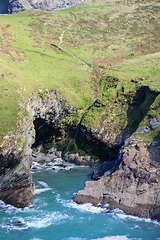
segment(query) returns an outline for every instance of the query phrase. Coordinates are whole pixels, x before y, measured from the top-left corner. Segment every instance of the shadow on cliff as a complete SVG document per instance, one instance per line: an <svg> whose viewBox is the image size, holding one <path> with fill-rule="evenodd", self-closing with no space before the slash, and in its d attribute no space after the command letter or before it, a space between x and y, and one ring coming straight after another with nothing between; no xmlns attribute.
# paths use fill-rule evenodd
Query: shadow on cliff
<svg viewBox="0 0 160 240"><path fill-rule="evenodd" d="M128 122L127 126L123 131L122 135L123 141L122 146L124 142L124 141L134 133L138 128L139 124L143 121L150 109L151 104L152 105L159 93L160 92L156 91L150 90L148 86L141 86L136 92L134 96L132 96L132 92L129 92L126 96L128 99L128 107L127 114ZM117 136L117 140L119 137L120 136Z"/></svg>
<svg viewBox="0 0 160 240"><path fill-rule="evenodd" d="M33 123L35 127L36 136L35 137L35 141L33 145L32 144L32 148L35 148L39 146L40 145L44 146L44 145L52 142L53 140L53 136L56 137L60 136L60 130L51 123L50 124L47 120L40 118L36 118Z"/></svg>
<svg viewBox="0 0 160 240"><path fill-rule="evenodd" d="M160 92L150 90L148 86L142 86L135 92L130 92L125 95L123 92L121 101L125 101L127 98L127 107L128 105L127 115L128 123L126 129L122 130L120 135L118 135L116 140L119 144L112 147L107 147L106 143L95 137L92 131L92 129L88 129L83 125L82 121L85 115L96 102L97 104L97 100L87 109L78 126L71 125L63 129L58 125L54 124L47 119L37 118L34 121L35 130L36 134L35 141L32 147L36 148L40 145L44 147L44 151L47 144L50 147L54 146L60 150L64 153L68 151L71 153L75 153L77 152L81 155L89 155L95 159L100 159L103 163L103 161L116 159L120 148L124 143L126 139L132 135L132 133L136 131L140 123L145 117L150 109L150 107L159 93ZM118 139L121 139L120 144ZM63 130L64 134L61 134Z"/></svg>

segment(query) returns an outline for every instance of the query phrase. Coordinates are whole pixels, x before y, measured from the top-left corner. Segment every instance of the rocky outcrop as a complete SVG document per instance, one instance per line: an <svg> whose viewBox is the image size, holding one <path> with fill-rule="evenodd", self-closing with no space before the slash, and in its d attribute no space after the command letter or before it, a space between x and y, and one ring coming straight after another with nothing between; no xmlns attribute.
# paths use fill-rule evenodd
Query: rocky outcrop
<svg viewBox="0 0 160 240"><path fill-rule="evenodd" d="M38 96L33 95L29 101L26 107L29 113L29 115L26 119L27 124L29 121L30 125L34 124L35 132L35 136L32 136L32 132L27 136L31 138L29 139L34 139L35 142L33 143L32 147L36 148L36 147L41 145L42 146L46 144L47 143L52 143L52 142L56 137L60 140L63 136L65 134L61 128L61 123L60 125L61 120L67 116L71 116L74 112L75 114L75 109L71 106L61 97L59 95L56 91L50 91L46 90L46 92L42 94L43 93L39 93Z"/></svg>
<svg viewBox="0 0 160 240"><path fill-rule="evenodd" d="M21 12L27 10L31 10L33 9L45 11L51 11L60 9L68 7L85 1L86 0L60 0L62 1L56 0L49 0L51 1L45 0L0 0L0 14L9 14Z"/></svg>
<svg viewBox="0 0 160 240"><path fill-rule="evenodd" d="M23 208L28 206L32 200L34 196L35 185L32 181L31 168L33 157L34 159L40 155L41 162L43 160L42 153L36 152L33 155L32 151L32 147L36 148L38 146L42 147L50 139L58 134L60 136L59 130L60 126L60 121L66 116L70 115L74 113L74 108L66 103L66 101L57 94L56 91L47 91L43 94L40 93L38 96L33 95L29 102L28 101L27 106L21 105L22 111L27 108L29 114L21 120L19 120L19 133L15 136L14 134L6 137L6 143L4 140L3 146L0 153L0 199L6 203L11 204L17 207ZM60 158L56 149L55 154ZM50 153L49 155L53 157L53 154Z"/></svg>
<svg viewBox="0 0 160 240"><path fill-rule="evenodd" d="M106 100L105 104L100 98L96 100L92 106L88 110L83 118L82 124L84 125L82 130L85 137L89 140L94 138L98 140L102 143L108 148L112 149L119 148L124 144L125 140L131 136L148 113L151 105L152 105L159 93L158 91L153 91L147 86L141 86L135 91L129 91L126 95L122 92L117 92L117 98L112 98L110 101ZM151 122L147 124L148 131L155 129L155 127L159 126L159 122L155 118L151 118ZM97 120L97 127L95 124L94 120L97 116L97 112L101 112L101 116ZM115 81L110 76L109 81ZM144 104L146 104L146 108L144 108Z"/></svg>
<svg viewBox="0 0 160 240"><path fill-rule="evenodd" d="M63 158L65 161L79 165L91 165L96 162L89 156L81 156L77 153L73 154L69 153L69 148L72 147L81 135L85 126L82 125L77 128L76 109L68 104L55 90L51 91L46 90L44 93L40 93L32 96L26 105L21 104L23 113L27 109L29 114L22 119L24 120L19 122L19 137L22 141L22 146L10 152L3 152L1 155L0 178L0 198L6 202L18 207L23 207L28 206L34 195L34 184L33 184L30 170L32 158L39 163L48 163L56 161L57 158ZM150 145L150 150L148 150L148 146L137 142L140 141L135 139L132 141L130 140L125 143L125 147L120 150L118 158L110 162L105 162L95 168L92 178L99 181L87 182L84 190L80 191L75 195L74 200L78 203L92 202L96 206L100 201L102 205L106 203L110 203L110 209L119 208L127 213L140 216L151 217L154 219L160 219L160 210L159 184L160 178L160 150L158 146L158 140L156 146ZM84 134L86 142L94 143L94 148L100 148L101 144L100 140L92 139L88 133L94 132L88 129L86 134ZM160 125L159 121L154 118L149 120L150 131L156 129ZM65 151L58 151L55 147L59 143L65 147ZM66 117L70 118L72 115L73 121L67 121ZM103 145L102 149L108 145ZM13 139L14 143L18 142Z"/></svg>
<svg viewBox="0 0 160 240"><path fill-rule="evenodd" d="M9 14L21 12L26 10L25 6L22 4L21 5L21 1L17 0L9 0L8 11Z"/></svg>
<svg viewBox="0 0 160 240"><path fill-rule="evenodd" d="M83 203L90 202L95 205L99 203L104 204L108 203L111 210L117 208L119 208L128 214L160 220L160 148L158 147L152 148L148 150L147 145L143 144L132 144L124 148L123 153L122 160L119 166L119 169L114 172L109 176L101 175L102 173L100 171L100 176L98 181L86 182L85 188L77 193L74 197L75 202L79 203ZM97 177L99 169L103 169L98 167L95 171L94 177L95 175ZM104 173L110 169L105 168L107 169Z"/></svg>
<svg viewBox="0 0 160 240"><path fill-rule="evenodd" d="M32 153L33 161L41 164L52 163L56 162L57 158L62 158L62 151L57 151L57 149L53 147L44 153L39 151L35 152L34 150ZM95 162L95 160L91 158L92 157L85 155L87 156L81 156L77 153L73 154L66 153L63 157L64 162L73 163L77 165L79 165L92 166Z"/></svg>
<svg viewBox="0 0 160 240"><path fill-rule="evenodd" d="M17 154L12 151L8 151L5 155L1 152L0 159L0 199L4 201L5 203L13 205L13 206L21 208L28 207L34 196L35 189L35 185L32 181L31 168L32 158L29 156L22 153Z"/></svg>

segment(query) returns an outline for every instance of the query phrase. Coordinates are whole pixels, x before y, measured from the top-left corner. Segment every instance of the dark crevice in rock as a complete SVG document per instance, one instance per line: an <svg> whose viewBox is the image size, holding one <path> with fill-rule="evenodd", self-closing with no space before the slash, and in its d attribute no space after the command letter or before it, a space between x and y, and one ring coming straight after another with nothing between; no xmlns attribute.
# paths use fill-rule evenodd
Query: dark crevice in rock
<svg viewBox="0 0 160 240"><path fill-rule="evenodd" d="M110 148L102 141L94 136L91 129L89 130L83 125L81 125L79 129L75 143L77 144L78 149L79 149L85 153L99 159L103 162L104 161L111 160L115 159L119 151L119 149L121 146L122 145L118 146L111 148Z"/></svg>
<svg viewBox="0 0 160 240"><path fill-rule="evenodd" d="M130 93L128 93L128 101L129 105L127 113L128 117L128 124L129 124L132 131L130 134L130 135L135 131L137 130L139 124L145 117L150 109L150 107L153 103L154 102L156 97L158 96L160 92L156 91L150 90L148 86L143 86L139 88L134 95L135 96L130 96Z"/></svg>
<svg viewBox="0 0 160 240"><path fill-rule="evenodd" d="M36 135L34 145L33 143L32 148L35 148L39 146L40 145L44 146L45 144L52 143L53 139L61 136L61 134L60 129L55 127L53 124L54 123L49 123L44 119L40 118L36 118L33 123L35 127L35 131Z"/></svg>
<svg viewBox="0 0 160 240"><path fill-rule="evenodd" d="M19 164L20 160L19 157L14 155L13 152L9 151L8 151L6 155L2 155L4 154L0 153L0 179L11 170L18 164Z"/></svg>
<svg viewBox="0 0 160 240"><path fill-rule="evenodd" d="M67 126L67 125L63 128L60 123L62 119L73 114L73 110L71 111L70 107L64 107L65 101L57 97L57 106L53 106L48 100L47 98L46 103L43 99L43 108L46 106L46 110L43 109L43 116L42 115L40 107L36 110L33 124L34 123L36 135L34 144L31 146L36 149L39 145L43 146L43 151L45 151L46 145L51 146L54 141L55 147L59 148L62 152L62 156L63 158L66 152L74 153L78 152L82 155L89 155L93 158L102 161L111 161L116 159L120 148L121 148L127 138L136 130L139 123L143 120L150 108L150 106L154 101L159 92L152 91L146 86L142 86L137 90L135 94L131 93L128 93L128 112L127 110L128 118L128 124L126 128L118 135L113 144L104 141L102 135L102 138L97 138L96 134L93 133L92 129L87 129L83 123L83 120L87 114L94 105L99 103L97 98L92 104L85 112L82 116L79 125L72 124ZM43 98L43 93L41 96L38 97Z"/></svg>

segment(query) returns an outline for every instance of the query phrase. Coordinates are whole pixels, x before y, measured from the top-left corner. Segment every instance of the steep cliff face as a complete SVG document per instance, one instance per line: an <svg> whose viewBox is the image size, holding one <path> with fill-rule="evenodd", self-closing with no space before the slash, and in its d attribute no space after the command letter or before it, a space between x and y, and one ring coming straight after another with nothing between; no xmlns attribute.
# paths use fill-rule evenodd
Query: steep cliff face
<svg viewBox="0 0 160 240"><path fill-rule="evenodd" d="M19 136L22 136L23 143L26 148L13 151L15 150L1 154L0 178L0 199L17 207L24 207L29 205L34 195L34 185L32 181L31 171L32 155L36 161L41 160L40 150L42 150L44 156L45 151L50 154L45 156L44 161L52 161L53 155L63 157L66 161L75 162L78 164L87 164L94 163L90 157L84 157L72 154L68 155L68 153L63 155L55 149L53 149L53 142L58 141L62 141L74 136L81 137L81 130L75 134L75 126L72 121L68 124L68 128L61 123L67 118L71 119L76 114L76 109L68 104L56 91L50 91L46 90L43 94L33 95L28 102L23 108L27 109L29 114L23 120L22 129ZM134 138L133 135L125 142L124 149L121 149L118 158L112 161L107 161L101 164L95 168L92 178L99 181L87 182L85 189L80 191L75 195L74 200L78 203L92 202L95 206L99 201L102 205L109 203L109 208L113 209L118 207L128 214L136 215L145 217L149 217L160 220L160 188L159 184L160 180L160 155L159 140L152 141L152 145L143 143L142 139ZM149 118L148 122L142 123L144 129L138 128L135 133L144 137L148 137L154 133L159 134L160 122L155 118ZM93 141L92 133L89 138L90 130L86 130L84 136L86 141L96 144L98 149L101 143L104 144L102 140ZM83 124L80 129L85 127ZM34 148L34 153L31 152ZM106 160L109 158L105 156ZM95 134L101 134L100 132ZM51 146L51 152L49 149Z"/></svg>
<svg viewBox="0 0 160 240"><path fill-rule="evenodd" d="M37 96L33 95L27 105L27 109L29 113L29 119L26 120L31 123L29 124L34 124L35 130L35 142L33 143L33 147L35 148L40 145L44 146L45 144L50 143L52 142L54 138L63 136L62 130L60 124L61 120L67 116L71 116L75 111L73 107L68 104L63 98L58 95L56 91L51 91L45 90L47 91L43 94L39 93L39 95ZM33 140L34 136L33 137L29 135Z"/></svg>
<svg viewBox="0 0 160 240"><path fill-rule="evenodd" d="M4 201L4 202L20 208L28 207L34 196L35 188L35 186L33 182L32 183L31 166L32 160L31 156L25 155L22 153L16 154L18 153L9 152L5 155L1 154L0 160L1 164L0 169L1 167L0 186L0 199Z"/></svg>
<svg viewBox="0 0 160 240"><path fill-rule="evenodd" d="M66 101L57 94L56 91L46 91L45 94L40 94L37 96L33 95L27 105L28 112L28 116L24 117L23 124L19 126L20 128L19 134L16 136L11 136L6 138L6 142L0 150L0 198L6 203L11 204L17 207L23 208L28 206L32 200L34 196L35 186L32 180L31 170L32 160L32 147L43 146L53 140L53 137L57 135L60 136L60 128L59 123L64 117L69 116L74 113L74 108L66 104Z"/></svg>
<svg viewBox="0 0 160 240"><path fill-rule="evenodd" d="M118 157L114 160L107 162L108 158L102 163L95 167L92 178L97 181L87 182L86 181L85 188L77 193L74 197L75 202L80 203L85 203L89 202L95 205L100 204L103 206L107 203L109 204L109 209L119 208L128 214L160 220L160 145L159 135L160 133L160 124L159 111L160 107L159 102L159 92L151 91L147 86L143 86L136 90L135 94L129 93L125 95L122 92L119 98L118 93L116 101L113 98L104 105L102 103L96 104L92 110L84 120L84 123L91 123L93 117L93 113L97 112L96 108L103 109L104 118L103 116L97 129L92 130L94 137L98 139L111 149L115 146L119 146L123 145L119 152ZM120 127L125 119L127 120L124 128ZM106 106L108 106L107 110L105 111ZM116 113L116 117L114 117L114 113ZM120 117L116 118L118 114ZM114 118L112 121L112 115ZM86 136L88 134L86 130Z"/></svg>

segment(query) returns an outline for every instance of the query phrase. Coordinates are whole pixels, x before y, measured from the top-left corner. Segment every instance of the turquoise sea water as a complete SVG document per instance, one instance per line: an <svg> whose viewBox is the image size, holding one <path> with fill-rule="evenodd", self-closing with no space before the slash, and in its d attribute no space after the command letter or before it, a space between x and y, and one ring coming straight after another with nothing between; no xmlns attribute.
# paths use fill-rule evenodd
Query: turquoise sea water
<svg viewBox="0 0 160 240"><path fill-rule="evenodd" d="M36 193L33 201L29 208L22 209L18 209L0 202L0 240L21 240L72 240L116 240L137 239L148 240L146 239L160 240L160 223L158 222L125 215L125 214L117 209L112 212L107 212L106 208L102 209L97 207L94 207L90 204L79 205L73 202L73 195L79 190L83 188L86 180L90 180L90 174L92 173L92 169L88 167L77 167L67 170L52 171L48 168L42 168L40 171L33 173L33 179L36 185Z"/></svg>

